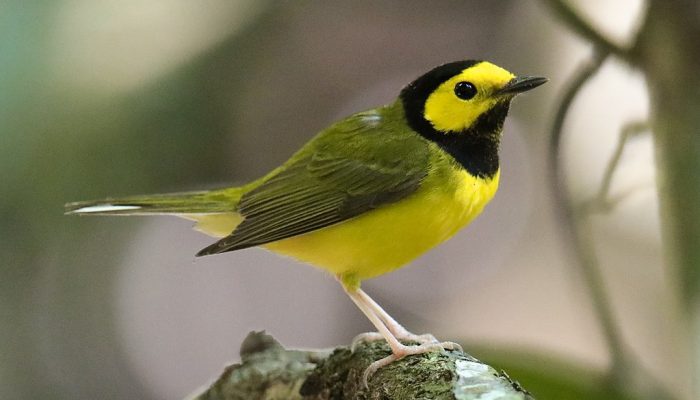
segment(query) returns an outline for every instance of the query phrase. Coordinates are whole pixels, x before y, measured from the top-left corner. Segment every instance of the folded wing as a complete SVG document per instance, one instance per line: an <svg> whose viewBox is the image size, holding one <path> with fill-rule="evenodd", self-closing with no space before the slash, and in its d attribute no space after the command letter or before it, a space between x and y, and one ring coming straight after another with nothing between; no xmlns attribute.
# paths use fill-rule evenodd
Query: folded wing
<svg viewBox="0 0 700 400"><path fill-rule="evenodd" d="M237 212L245 218L230 235L199 252L198 256L220 253L264 244L303 234L347 220L386 204L397 201L415 192L428 171L428 145L416 136L412 138L411 133L385 129L372 118L359 114L324 132L275 174L270 177L261 185L241 197Z"/></svg>

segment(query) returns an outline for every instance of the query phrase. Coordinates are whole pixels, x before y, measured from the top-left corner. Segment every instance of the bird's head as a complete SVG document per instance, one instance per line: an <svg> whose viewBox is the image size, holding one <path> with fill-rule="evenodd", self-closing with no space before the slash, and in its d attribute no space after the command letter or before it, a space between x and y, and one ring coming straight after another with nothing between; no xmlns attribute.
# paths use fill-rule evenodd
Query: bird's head
<svg viewBox="0 0 700 400"><path fill-rule="evenodd" d="M508 71L491 63L484 61L469 60L450 63L437 67L418 78L403 89L400 96L408 122L413 129L426 136L465 134L493 134L500 130L507 114L510 101L518 94L534 88L546 82L547 78L526 76L517 77Z"/></svg>

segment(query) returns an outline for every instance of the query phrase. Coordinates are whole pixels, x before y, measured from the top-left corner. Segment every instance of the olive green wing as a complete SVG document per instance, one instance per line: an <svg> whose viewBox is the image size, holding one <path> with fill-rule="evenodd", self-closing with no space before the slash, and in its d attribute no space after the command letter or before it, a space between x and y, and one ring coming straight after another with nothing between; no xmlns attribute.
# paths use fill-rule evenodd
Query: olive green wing
<svg viewBox="0 0 700 400"><path fill-rule="evenodd" d="M230 235L199 252L198 256L220 253L260 245L303 234L347 220L386 204L397 201L416 191L428 171L429 157L428 144L412 133L368 118L366 114L359 114L325 131L310 143L282 168L259 186L242 196L237 211L245 218Z"/></svg>

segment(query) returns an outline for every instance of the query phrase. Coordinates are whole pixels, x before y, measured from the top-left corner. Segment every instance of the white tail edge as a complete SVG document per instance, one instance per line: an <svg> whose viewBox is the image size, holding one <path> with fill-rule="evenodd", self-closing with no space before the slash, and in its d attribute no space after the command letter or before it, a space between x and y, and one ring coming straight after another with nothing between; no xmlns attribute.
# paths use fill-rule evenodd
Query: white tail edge
<svg viewBox="0 0 700 400"><path fill-rule="evenodd" d="M95 205L83 207L72 211L69 213L79 213L83 214L88 213L98 213L120 211L133 210L140 209L140 206L125 205L100 204L102 205Z"/></svg>

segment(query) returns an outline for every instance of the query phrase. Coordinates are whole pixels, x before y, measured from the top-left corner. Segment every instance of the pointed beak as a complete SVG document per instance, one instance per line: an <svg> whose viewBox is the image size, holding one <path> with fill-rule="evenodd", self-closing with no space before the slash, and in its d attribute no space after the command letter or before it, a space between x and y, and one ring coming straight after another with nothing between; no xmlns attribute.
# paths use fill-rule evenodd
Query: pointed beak
<svg viewBox="0 0 700 400"><path fill-rule="evenodd" d="M508 95L513 96L535 88L547 82L548 78L540 77L522 76L511 79L505 86L495 92L496 95Z"/></svg>

